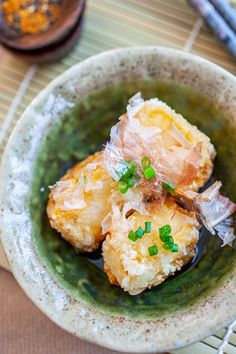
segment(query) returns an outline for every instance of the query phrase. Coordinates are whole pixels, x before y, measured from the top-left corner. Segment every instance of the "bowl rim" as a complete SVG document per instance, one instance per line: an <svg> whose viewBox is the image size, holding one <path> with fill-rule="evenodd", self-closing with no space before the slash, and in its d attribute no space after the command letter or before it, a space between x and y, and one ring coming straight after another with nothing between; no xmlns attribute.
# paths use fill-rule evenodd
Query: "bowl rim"
<svg viewBox="0 0 236 354"><path fill-rule="evenodd" d="M56 88L83 71L85 67L95 67L94 65L104 64L105 59L111 62L115 58L127 58L130 54L134 57L140 55L151 55L155 54L165 58L173 57L184 65L186 60L212 75L217 77L236 91L236 78L225 70L209 61L198 56L174 49L156 46L143 46L139 47L114 49L91 57L73 66L51 82L47 87L40 92L26 109L17 123L9 139L2 157L0 173L0 181L1 185L0 194L1 215L0 224L0 237L14 276L22 288L39 309L58 325L67 331L85 340L114 350L137 353L170 351L190 344L210 335L233 321L236 317L236 270L222 288L216 290L211 299L199 304L188 310L160 320L137 321L121 317L105 314L80 301L73 298L55 279L40 259L35 250L29 213L27 209L27 196L31 191L30 187L23 186L23 192L11 187L19 176L28 182L30 181L30 176L45 125L53 122L49 114L42 119L36 118L35 109L39 104L44 102ZM18 148L19 144L23 144L25 130L32 140L28 149L22 155ZM186 332L180 339L178 326L181 322ZM172 333L172 339L167 333ZM206 317L208 321L206 326Z"/></svg>

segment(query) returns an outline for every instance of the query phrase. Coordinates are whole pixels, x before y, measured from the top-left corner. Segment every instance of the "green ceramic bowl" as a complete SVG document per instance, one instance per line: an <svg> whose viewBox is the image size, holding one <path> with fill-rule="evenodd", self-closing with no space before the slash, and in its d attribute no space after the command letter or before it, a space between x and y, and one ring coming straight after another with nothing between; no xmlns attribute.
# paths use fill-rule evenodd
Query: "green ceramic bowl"
<svg viewBox="0 0 236 354"><path fill-rule="evenodd" d="M1 223L1 238L15 277L34 303L58 325L84 339L119 351L138 352L150 352L167 351L187 345L213 333L236 318L236 251L228 246L221 248L217 237L205 235L199 246L199 256L195 262L162 284L137 296L131 296L119 288L110 285L102 269L102 262L99 253L90 256L76 254L72 247L61 239L57 233L50 228L45 212L49 185L54 183L75 162L100 149L108 137L110 128L125 109L128 98L140 90L145 98L158 97L165 101L211 137L218 153L213 177L223 180L224 193L236 202L236 126L236 80L232 75L215 65L201 58L171 49L154 47L139 48L114 50L91 58L73 67L51 83L31 104L20 119L8 143L3 157L0 177Z"/></svg>

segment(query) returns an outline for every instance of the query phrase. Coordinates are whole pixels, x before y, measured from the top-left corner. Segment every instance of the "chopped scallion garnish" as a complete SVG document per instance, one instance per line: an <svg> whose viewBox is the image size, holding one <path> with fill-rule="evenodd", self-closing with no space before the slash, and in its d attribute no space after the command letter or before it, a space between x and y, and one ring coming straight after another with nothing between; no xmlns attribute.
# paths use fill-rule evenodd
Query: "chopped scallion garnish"
<svg viewBox="0 0 236 354"><path fill-rule="evenodd" d="M137 168L136 164L132 161L127 161L125 160L121 162L120 165L116 171L116 173L118 177L120 182L119 185L119 190L121 193L125 193L129 190L128 189L134 186L140 178L137 172Z"/></svg>
<svg viewBox="0 0 236 354"><path fill-rule="evenodd" d="M130 231L128 235L128 238L134 242L138 239L137 235L134 231Z"/></svg>
<svg viewBox="0 0 236 354"><path fill-rule="evenodd" d="M174 240L172 236L171 235L167 235L169 236L166 236L166 241L164 242L171 244L171 245L174 244Z"/></svg>
<svg viewBox="0 0 236 354"><path fill-rule="evenodd" d="M145 233L150 233L151 231L151 224L153 223L149 222L145 222Z"/></svg>
<svg viewBox="0 0 236 354"><path fill-rule="evenodd" d="M149 180L153 179L156 175L156 173L153 167L151 165L149 166L145 169L143 171L144 175L147 180Z"/></svg>
<svg viewBox="0 0 236 354"><path fill-rule="evenodd" d="M146 156L142 159L141 163L143 171L144 170L151 165L151 163L150 159Z"/></svg>
<svg viewBox="0 0 236 354"><path fill-rule="evenodd" d="M129 179L134 173L136 169L136 164L132 161L127 161L127 163L129 167L129 169L123 174L122 179Z"/></svg>
<svg viewBox="0 0 236 354"><path fill-rule="evenodd" d="M155 170L151 164L151 163L150 159L146 156L141 160L142 170L146 179L149 180L150 180L156 176L156 174Z"/></svg>
<svg viewBox="0 0 236 354"><path fill-rule="evenodd" d="M138 238L142 238L145 232L141 227L139 227L136 232L136 234Z"/></svg>
<svg viewBox="0 0 236 354"><path fill-rule="evenodd" d="M170 235L160 235L160 238L162 242L173 244L174 242L173 237Z"/></svg>
<svg viewBox="0 0 236 354"><path fill-rule="evenodd" d="M151 231L151 222L149 221L147 222L145 222L145 229L144 229L141 227L140 227L134 232L135 231L130 231L128 235L128 238L133 241L137 241L135 240L140 239L144 236L145 233L150 233Z"/></svg>
<svg viewBox="0 0 236 354"><path fill-rule="evenodd" d="M162 189L167 191L172 194L174 193L175 189L174 187L166 183L162 183Z"/></svg>
<svg viewBox="0 0 236 354"><path fill-rule="evenodd" d="M162 242L166 242L168 239L169 235L160 234L160 238Z"/></svg>
<svg viewBox="0 0 236 354"><path fill-rule="evenodd" d="M129 178L127 182L127 184L129 188L133 187L135 183L134 182L132 178Z"/></svg>
<svg viewBox="0 0 236 354"><path fill-rule="evenodd" d="M166 236L170 236L171 232L171 226L168 224L164 225L163 227L159 228L159 232L161 240L164 242L165 242L164 239L161 238L164 238Z"/></svg>
<svg viewBox="0 0 236 354"><path fill-rule="evenodd" d="M177 244L172 244L171 247L171 251L174 252L178 252L178 248L179 249Z"/></svg>
<svg viewBox="0 0 236 354"><path fill-rule="evenodd" d="M174 243L174 240L172 236L171 235L171 226L168 224L167 224L160 228L159 229L159 233L161 241L162 239L163 244L163 248L167 250L171 250L173 252L178 252L178 245Z"/></svg>
<svg viewBox="0 0 236 354"><path fill-rule="evenodd" d="M158 249L156 245L152 245L152 246L148 248L149 255L152 256L159 254L158 253Z"/></svg>
<svg viewBox="0 0 236 354"><path fill-rule="evenodd" d="M163 248L167 250L170 250L172 245L166 242L163 243Z"/></svg>
<svg viewBox="0 0 236 354"><path fill-rule="evenodd" d="M127 182L121 180L119 183L118 187L120 192L121 193L123 194L127 192L129 188L128 184L127 183Z"/></svg>

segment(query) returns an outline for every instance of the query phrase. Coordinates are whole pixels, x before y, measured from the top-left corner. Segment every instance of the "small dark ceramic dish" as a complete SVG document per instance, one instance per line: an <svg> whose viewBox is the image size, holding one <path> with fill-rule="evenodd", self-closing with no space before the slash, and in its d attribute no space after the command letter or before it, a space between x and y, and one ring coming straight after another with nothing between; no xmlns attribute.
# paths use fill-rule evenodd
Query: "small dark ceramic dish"
<svg viewBox="0 0 236 354"><path fill-rule="evenodd" d="M8 27L4 24L4 20L1 21L0 42L10 48L17 50L32 50L41 49L51 45L54 45L64 40L72 30L77 22L84 8L85 4L85 0L64 0L63 4L63 8L62 12L57 20L52 24L48 30L33 35L29 34L19 36L15 33Z"/></svg>
<svg viewBox="0 0 236 354"><path fill-rule="evenodd" d="M64 0L62 12L59 17L46 31L31 35L29 34L20 36L5 24L0 10L0 43L10 52L25 60L35 62L47 62L56 60L66 55L73 47L80 35L86 3L86 0Z"/></svg>
<svg viewBox="0 0 236 354"><path fill-rule="evenodd" d="M61 327L84 339L116 350L139 353L169 351L192 343L215 332L236 318L236 251L228 246L221 249L218 238L205 234L199 245L199 254L195 262L159 286L133 297L110 284L102 270L102 263L98 253L91 256L76 254L71 246L62 240L58 234L50 228L45 212L49 185L54 183L73 164L101 147L108 137L110 128L125 109L128 98L140 90L145 98L156 96L165 101L211 137L218 153L213 177L223 180L224 193L236 202L236 126L236 80L232 75L215 65L201 58L166 48L144 47L111 51L91 58L70 69L49 85L30 105L18 123L8 143L3 157L0 175L1 225L1 238L14 274L22 287L39 308Z"/></svg>
<svg viewBox="0 0 236 354"><path fill-rule="evenodd" d="M23 60L35 63L46 63L55 61L60 59L68 54L77 42L81 34L84 19L85 5L77 22L71 32L69 32L66 38L64 38L62 42L56 43L43 48L32 50L18 50L10 48L5 45L5 49L9 50L10 52L18 57Z"/></svg>

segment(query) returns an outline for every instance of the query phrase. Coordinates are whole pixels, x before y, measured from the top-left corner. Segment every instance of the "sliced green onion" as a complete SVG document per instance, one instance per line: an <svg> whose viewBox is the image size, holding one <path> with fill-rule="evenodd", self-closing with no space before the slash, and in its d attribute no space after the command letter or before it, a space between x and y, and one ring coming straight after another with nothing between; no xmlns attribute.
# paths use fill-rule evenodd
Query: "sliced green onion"
<svg viewBox="0 0 236 354"><path fill-rule="evenodd" d="M127 184L129 188L134 186L135 183L134 182L132 178L129 178L127 182Z"/></svg>
<svg viewBox="0 0 236 354"><path fill-rule="evenodd" d="M116 171L116 173L118 177L120 182L118 187L120 192L122 193L126 193L127 192L129 188L133 187L138 181L140 177L137 172L137 167L135 163L133 161L129 160L130 161L123 160Z"/></svg>
<svg viewBox="0 0 236 354"><path fill-rule="evenodd" d="M158 249L156 245L154 245L150 247L149 246L148 251L150 256L153 256L158 254Z"/></svg>
<svg viewBox="0 0 236 354"><path fill-rule="evenodd" d="M171 226L168 224L164 225L163 227L159 228L159 232L161 240L164 242L165 242L164 237L166 236L170 236L171 232Z"/></svg>
<svg viewBox="0 0 236 354"><path fill-rule="evenodd" d="M170 194L174 193L175 189L174 187L166 183L163 183L162 185L162 189L165 190L166 190L170 193L172 193Z"/></svg>
<svg viewBox="0 0 236 354"><path fill-rule="evenodd" d="M150 180L156 176L156 173L153 167L151 165L149 166L145 169L143 171L144 175L147 180Z"/></svg>
<svg viewBox="0 0 236 354"><path fill-rule="evenodd" d="M163 248L167 250L170 250L172 246L172 245L166 242L163 243Z"/></svg>
<svg viewBox="0 0 236 354"><path fill-rule="evenodd" d="M146 179L149 180L150 180L156 176L156 173L152 165L151 164L151 163L150 159L146 156L141 160L142 170Z"/></svg>
<svg viewBox="0 0 236 354"><path fill-rule="evenodd" d="M171 247L171 251L174 252L178 252L178 248L179 249L177 244L172 244Z"/></svg>
<svg viewBox="0 0 236 354"><path fill-rule="evenodd" d="M167 235L167 240L165 242L170 244L170 245L174 244L174 240L172 236L170 234L168 237Z"/></svg>
<svg viewBox="0 0 236 354"><path fill-rule="evenodd" d="M139 227L136 232L136 234L138 238L142 238L145 232L141 227Z"/></svg>
<svg viewBox="0 0 236 354"><path fill-rule="evenodd" d="M135 163L133 161L129 161L130 165L129 172L128 170L129 174L129 175L133 175L133 174L135 171L137 167Z"/></svg>
<svg viewBox="0 0 236 354"><path fill-rule="evenodd" d="M133 177L132 176L136 170L136 168L137 168L135 163L131 161L127 162L129 165L129 169L123 174L122 179L125 180L131 178L129 177Z"/></svg>
<svg viewBox="0 0 236 354"><path fill-rule="evenodd" d="M169 235L161 234L160 233L160 238L162 242L167 242Z"/></svg>
<svg viewBox="0 0 236 354"><path fill-rule="evenodd" d="M128 191L129 187L127 183L128 182L122 181L120 181L118 186L120 193L124 194Z"/></svg>
<svg viewBox="0 0 236 354"><path fill-rule="evenodd" d="M151 165L151 163L150 159L146 156L141 160L142 169L144 170Z"/></svg>
<svg viewBox="0 0 236 354"><path fill-rule="evenodd" d="M174 242L173 237L170 235L160 235L160 237L161 241L166 243L173 244Z"/></svg>
<svg viewBox="0 0 236 354"><path fill-rule="evenodd" d="M151 231L151 224L153 223L149 222L145 222L145 233L150 233Z"/></svg>
<svg viewBox="0 0 236 354"><path fill-rule="evenodd" d="M128 235L128 238L134 242L138 239L138 238L135 232L134 231L130 231Z"/></svg>

